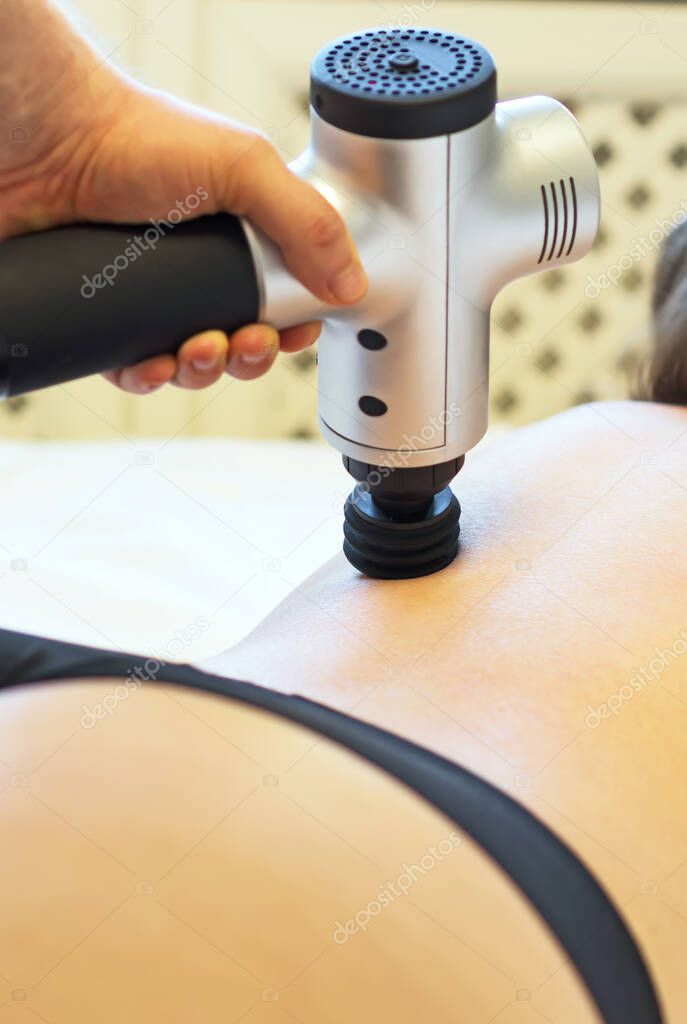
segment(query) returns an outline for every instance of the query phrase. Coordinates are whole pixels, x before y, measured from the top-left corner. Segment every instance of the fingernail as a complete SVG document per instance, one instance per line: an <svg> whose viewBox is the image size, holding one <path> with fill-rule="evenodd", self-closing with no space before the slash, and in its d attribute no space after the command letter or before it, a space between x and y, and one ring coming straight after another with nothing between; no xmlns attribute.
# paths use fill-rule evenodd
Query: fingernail
<svg viewBox="0 0 687 1024"><path fill-rule="evenodd" d="M239 354L239 360L246 365L257 365L272 361L278 353L279 349L279 343L278 338L275 333L275 340L264 344L260 349L254 352L247 352Z"/></svg>
<svg viewBox="0 0 687 1024"><path fill-rule="evenodd" d="M271 359L271 350L267 353L257 353L253 354L249 353L244 353L240 355L240 361L248 365L258 365L267 362Z"/></svg>
<svg viewBox="0 0 687 1024"><path fill-rule="evenodd" d="M191 361L192 369L202 373L219 370L221 361L217 356L211 356L213 357L197 358Z"/></svg>
<svg viewBox="0 0 687 1024"><path fill-rule="evenodd" d="M361 265L352 264L344 270L335 275L330 284L331 291L340 302L354 302L364 296L367 286L366 277Z"/></svg>

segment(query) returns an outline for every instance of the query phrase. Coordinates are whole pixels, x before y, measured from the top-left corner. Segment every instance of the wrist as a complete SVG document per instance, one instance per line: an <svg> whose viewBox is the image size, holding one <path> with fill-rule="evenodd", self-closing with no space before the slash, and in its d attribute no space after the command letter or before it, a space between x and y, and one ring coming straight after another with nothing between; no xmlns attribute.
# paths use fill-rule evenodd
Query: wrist
<svg viewBox="0 0 687 1024"><path fill-rule="evenodd" d="M52 105L43 106L16 127L15 136L0 154L0 235L10 235L43 228L74 219L78 215L79 195L81 184L107 135L112 129L125 102L127 82L106 64L95 68L92 62L78 56L63 73L51 95Z"/></svg>
<svg viewBox="0 0 687 1024"><path fill-rule="evenodd" d="M3 13L3 32L0 41L0 108L4 115L0 122L0 190L0 211L8 190L20 188L32 179L59 177L74 151L81 148L89 135L99 135L111 115L116 95L124 86L124 78L106 63L106 58L80 34L67 17L50 0L17 0Z"/></svg>

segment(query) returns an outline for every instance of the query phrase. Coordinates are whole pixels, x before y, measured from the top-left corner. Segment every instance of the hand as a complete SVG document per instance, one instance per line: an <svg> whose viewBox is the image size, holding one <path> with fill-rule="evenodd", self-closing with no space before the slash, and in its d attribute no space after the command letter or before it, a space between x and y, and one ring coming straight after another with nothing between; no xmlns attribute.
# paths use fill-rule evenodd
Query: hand
<svg viewBox="0 0 687 1024"><path fill-rule="evenodd" d="M254 131L135 84L103 62L52 9L48 10L62 43L70 48L69 61L55 65L53 50L42 54L31 69L32 90L14 121L24 125L25 138L0 146L0 237L75 221L145 222L150 218L164 218L192 195L208 195L189 216L223 211L245 215L276 241L290 270L325 304L345 304L363 296L367 282L348 232L336 211L317 191L291 174L270 144ZM171 381L184 387L199 388L215 382L225 370L243 381L259 377L272 365L279 350L293 353L314 343L320 332L320 323L312 323L280 332L265 324L246 325L229 338L217 329L186 340L175 357L167 354L105 375L116 384L135 394L148 393Z"/></svg>

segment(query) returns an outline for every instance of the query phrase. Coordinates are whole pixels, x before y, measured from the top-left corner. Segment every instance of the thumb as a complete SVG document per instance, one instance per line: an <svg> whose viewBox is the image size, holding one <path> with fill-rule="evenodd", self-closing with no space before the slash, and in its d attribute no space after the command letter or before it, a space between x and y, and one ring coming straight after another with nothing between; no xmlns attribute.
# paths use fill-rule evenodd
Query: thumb
<svg viewBox="0 0 687 1024"><path fill-rule="evenodd" d="M362 298L367 288L367 280L352 240L342 219L332 205L313 187L300 179L287 168L272 145L260 136L246 134L244 147L238 158L233 147L233 164L227 174L227 161L222 161L222 176L215 179L218 194L213 198L229 212L245 216L267 234L279 246L288 268L310 291L327 304L352 303Z"/></svg>

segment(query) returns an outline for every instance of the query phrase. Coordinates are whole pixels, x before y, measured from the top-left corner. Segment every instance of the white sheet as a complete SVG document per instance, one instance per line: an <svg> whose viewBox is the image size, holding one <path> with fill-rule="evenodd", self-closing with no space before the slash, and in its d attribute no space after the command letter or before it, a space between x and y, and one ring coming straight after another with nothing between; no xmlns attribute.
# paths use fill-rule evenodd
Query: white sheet
<svg viewBox="0 0 687 1024"><path fill-rule="evenodd" d="M352 484L335 452L323 445L294 442L248 442L216 439L103 443L0 443L0 478L3 482L0 509L0 626L98 646L169 656L167 660L199 660L237 642L326 559L341 549L342 503ZM208 621L198 638L191 642L199 615Z"/></svg>
<svg viewBox="0 0 687 1024"><path fill-rule="evenodd" d="M160 656L165 660L200 661L236 643L314 571L342 548L343 503L353 484L336 452L321 443L178 438L148 441L39 443L0 441L0 627L44 635L69 641ZM502 428L491 428L479 449L506 433Z"/></svg>

